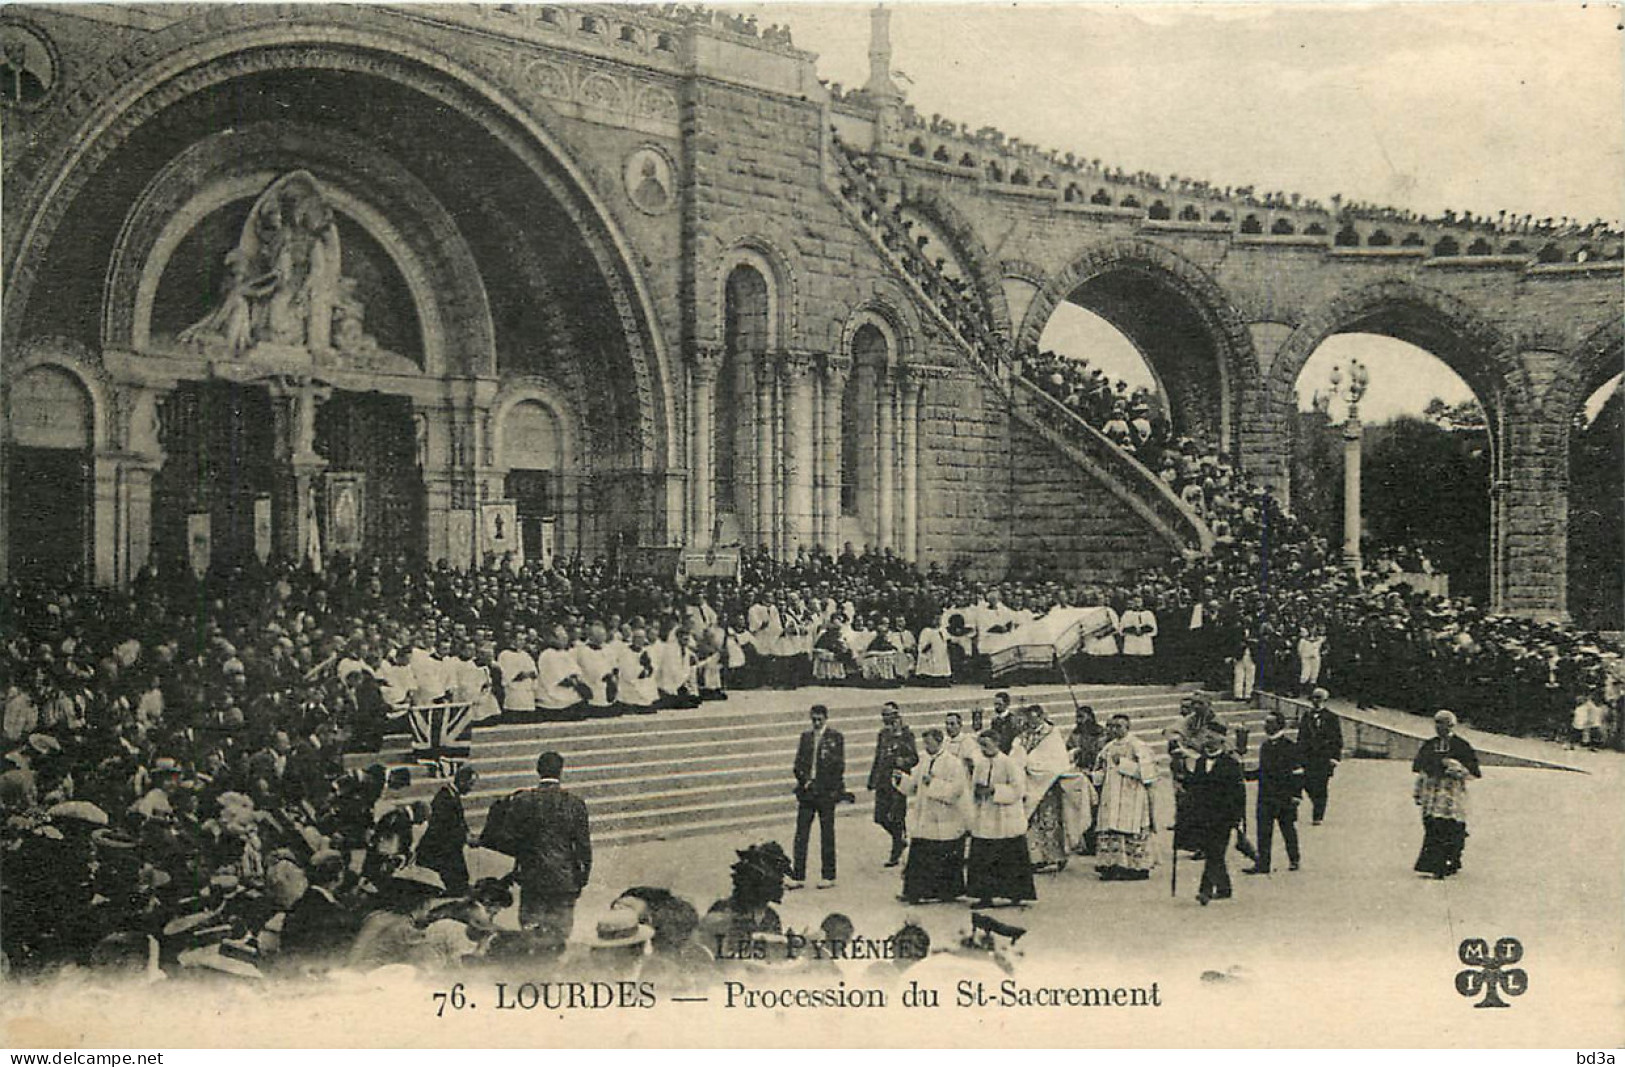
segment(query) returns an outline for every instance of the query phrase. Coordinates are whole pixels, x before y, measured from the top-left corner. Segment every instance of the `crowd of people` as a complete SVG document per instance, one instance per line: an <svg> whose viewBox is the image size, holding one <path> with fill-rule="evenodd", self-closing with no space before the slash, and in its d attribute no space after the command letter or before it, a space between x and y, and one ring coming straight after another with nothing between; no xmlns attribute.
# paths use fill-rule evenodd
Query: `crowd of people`
<svg viewBox="0 0 1625 1067"><path fill-rule="evenodd" d="M502 908L504 894L440 863L400 886L393 872L418 851L434 813L406 804L407 770L345 770L344 754L374 750L416 710L456 704L476 719L564 719L690 706L750 686L942 684L988 679L987 646L1060 608L1097 607L1102 621L1064 668L1074 681L1194 682L1245 700L1257 689L1308 693L1324 683L1357 700L1430 714L1448 707L1479 728L1619 745L1621 658L1600 636L1393 586L1361 585L1323 541L1214 457L1199 458L1184 481L1218 536L1213 551L1132 575L1115 586L1079 584L1060 571L984 583L955 568L919 567L886 551L744 552L738 580L676 581L624 575L607 560L465 571L379 559L216 573L204 581L146 570L127 590L12 584L0 596L3 761L0 788L6 878L0 928L8 964L24 970L93 957L132 961L151 933L168 951L199 930L216 939L190 959L229 969L249 938L265 944L266 923L315 891L407 916L413 929L455 895L460 916ZM1093 812L1123 813L1081 822L1119 877L1136 877L1144 807L1120 775L1089 784ZM1039 824L1068 829L1028 844L1038 862L1063 863L1080 830L1079 779L1059 792L1029 790ZM928 798L938 781L914 780L915 765L890 767L873 782L886 795ZM1018 776L988 753L989 780L977 782L973 756L965 780L988 800ZM1021 899L1026 885L994 885L981 884L977 897ZM1043 749L1045 724L1031 722L1028 755ZM1144 762L1130 750L1113 766ZM899 833L895 803L884 825Z"/></svg>
<svg viewBox="0 0 1625 1067"><path fill-rule="evenodd" d="M1619 258L1622 233L1617 220L1541 217L1504 211L1494 213L1446 210L1437 216L1333 195L1327 202L1297 193L1264 190L1252 185L1224 185L1191 176L1130 169L1077 155L1044 149L1008 136L993 126L973 130L936 113L927 118L907 104L902 109L905 129L922 130L975 147L977 153L994 153L1010 164L1012 177L1022 171L1022 161L1038 171L1053 169L1094 182L1130 187L1138 193L1187 196L1229 203L1238 202L1248 208L1272 211L1301 211L1322 213L1341 222L1356 220L1420 226L1438 225L1487 235L1530 236L1556 240L1577 239L1603 243L1610 258ZM1057 181L1045 174L1039 183L1053 188ZM838 85L831 88L837 100L843 96Z"/></svg>

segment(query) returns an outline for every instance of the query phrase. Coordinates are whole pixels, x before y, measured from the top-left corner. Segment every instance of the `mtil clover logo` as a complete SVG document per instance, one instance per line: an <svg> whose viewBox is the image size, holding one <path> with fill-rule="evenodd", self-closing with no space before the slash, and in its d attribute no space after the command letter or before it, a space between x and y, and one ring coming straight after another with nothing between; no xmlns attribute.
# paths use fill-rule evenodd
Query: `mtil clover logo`
<svg viewBox="0 0 1625 1067"><path fill-rule="evenodd" d="M1506 1008L1511 1006L1500 994L1515 997L1523 995L1528 990L1528 976L1524 970L1515 966L1522 960L1523 948L1520 941L1511 937L1503 937L1496 941L1493 951L1485 940L1477 938L1464 939L1460 944L1457 957L1467 967L1455 976L1455 986L1460 995L1470 998L1482 995L1483 999L1474 1008Z"/></svg>

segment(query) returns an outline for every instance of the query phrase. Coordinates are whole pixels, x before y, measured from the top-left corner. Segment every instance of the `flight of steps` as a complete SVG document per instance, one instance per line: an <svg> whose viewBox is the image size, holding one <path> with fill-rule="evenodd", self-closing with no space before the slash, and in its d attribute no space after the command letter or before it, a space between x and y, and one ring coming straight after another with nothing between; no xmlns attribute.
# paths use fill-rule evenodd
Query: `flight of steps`
<svg viewBox="0 0 1625 1067"><path fill-rule="evenodd" d="M806 707L825 698L813 690L794 693L744 692L697 709L576 723L480 726L475 731L471 761L481 774L477 789L464 801L471 826L478 831L493 800L536 784L535 763L538 753L552 748L566 756L565 786L589 805L595 845L608 846L781 824L793 811L791 766L800 733L807 727ZM961 710L970 730L970 707L991 708L991 692L912 690L875 692L855 701L850 690L827 691L831 725L846 737L847 788L858 796L858 804L841 807L842 812L870 810L865 785L879 725L879 707L886 700L896 700L916 736L925 726L940 725L947 710ZM1078 687L1078 701L1092 706L1102 724L1117 711L1131 715L1134 731L1162 755L1161 730L1177 722L1180 699L1187 690L1170 687ZM427 799L441 785L415 768L406 737L389 737L382 752L348 757L350 767L374 763L412 766L414 781L407 796ZM1064 734L1073 723L1072 699L1065 687L1036 687L1014 692L1016 704L1041 703ZM1263 712L1237 704L1217 703L1215 707L1226 725L1247 725L1256 750Z"/></svg>

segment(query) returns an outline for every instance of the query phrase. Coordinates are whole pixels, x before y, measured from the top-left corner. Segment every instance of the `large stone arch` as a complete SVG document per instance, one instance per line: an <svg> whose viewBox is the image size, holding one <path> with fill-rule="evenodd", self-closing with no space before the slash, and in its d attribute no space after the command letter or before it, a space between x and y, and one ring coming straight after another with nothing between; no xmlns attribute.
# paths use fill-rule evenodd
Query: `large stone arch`
<svg viewBox="0 0 1625 1067"><path fill-rule="evenodd" d="M1375 332L1413 343L1445 362L1471 386L1488 411L1498 396L1517 397L1526 404L1533 399L1528 375L1517 359L1517 344L1469 304L1452 295L1405 280L1385 279L1372 285L1341 291L1300 318L1271 362L1264 385L1266 413L1278 417L1289 410L1296 381L1305 363L1325 340L1339 333Z"/></svg>
<svg viewBox="0 0 1625 1067"><path fill-rule="evenodd" d="M1553 380L1547 387L1542 406L1552 418L1562 420L1566 426L1592 393L1608 380L1625 369L1625 321L1618 316L1610 316L1607 320L1587 332L1583 340L1567 352Z"/></svg>
<svg viewBox="0 0 1625 1067"><path fill-rule="evenodd" d="M84 79L38 142L58 146L40 159L20 162L10 176L23 192L5 239L9 284L5 299L4 347L15 350L27 306L63 216L87 181L141 125L172 104L206 88L255 72L296 69L344 71L385 79L425 95L477 125L511 152L572 216L611 293L626 341L632 381L639 399L638 463L649 471L676 460L676 424L665 341L646 282L620 224L572 154L538 119L544 108L532 101L520 107L517 89L499 83L500 74L456 62L418 30L410 19L337 7L307 10L250 6L215 8L149 35Z"/></svg>
<svg viewBox="0 0 1625 1067"><path fill-rule="evenodd" d="M1194 312L1215 349L1219 387L1216 446L1231 452L1240 446L1240 427L1258 378L1258 363L1250 332L1225 291L1205 270L1180 254L1151 242L1135 239L1121 239L1102 243L1083 252L1060 270L1048 275L1030 302L1015 339L1018 352L1035 348L1056 308L1090 282L1119 272L1134 272L1148 277L1152 282L1186 304Z"/></svg>

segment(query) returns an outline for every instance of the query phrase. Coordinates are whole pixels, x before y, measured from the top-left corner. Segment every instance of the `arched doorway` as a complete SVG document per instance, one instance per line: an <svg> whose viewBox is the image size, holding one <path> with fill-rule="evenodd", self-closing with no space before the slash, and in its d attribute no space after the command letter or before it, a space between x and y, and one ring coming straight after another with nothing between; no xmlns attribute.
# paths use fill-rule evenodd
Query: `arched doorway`
<svg viewBox="0 0 1625 1067"><path fill-rule="evenodd" d="M66 576L83 575L89 565L92 522L90 514L91 452L93 441L93 415L90 395L75 375L60 366L38 365L24 372L10 386L8 419L6 532L11 548L10 566L15 577L60 580Z"/></svg>
<svg viewBox="0 0 1625 1067"><path fill-rule="evenodd" d="M502 431L504 462L508 469L504 482L505 495L515 503L525 558L548 562L575 537L575 531L562 528L561 519L565 512L565 465L563 441L559 420L552 410L537 400L526 400L513 405L504 417Z"/></svg>

